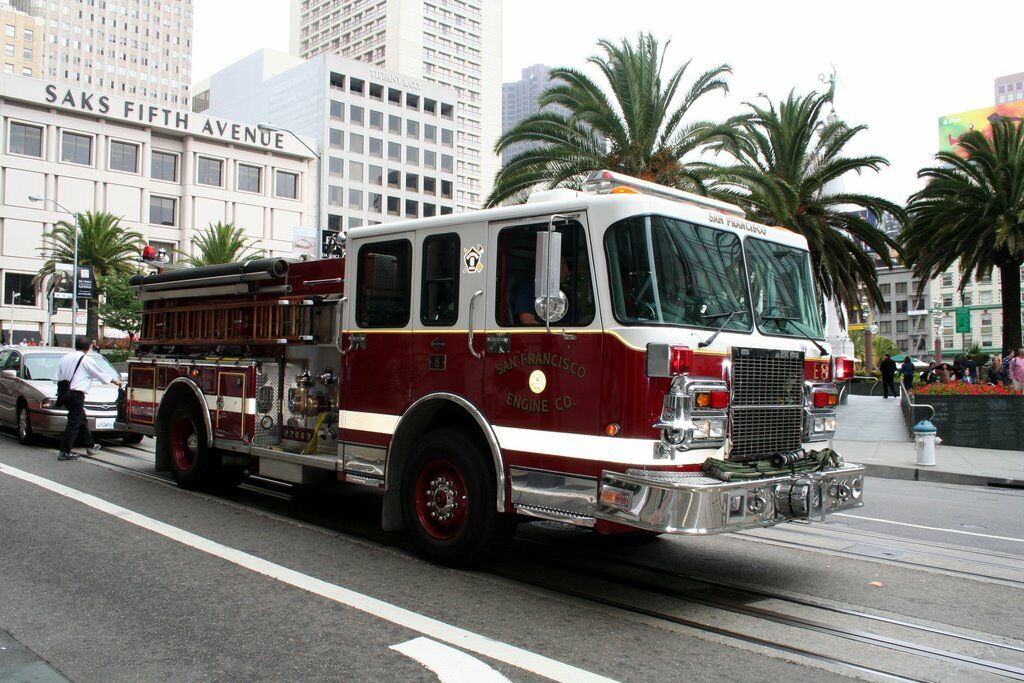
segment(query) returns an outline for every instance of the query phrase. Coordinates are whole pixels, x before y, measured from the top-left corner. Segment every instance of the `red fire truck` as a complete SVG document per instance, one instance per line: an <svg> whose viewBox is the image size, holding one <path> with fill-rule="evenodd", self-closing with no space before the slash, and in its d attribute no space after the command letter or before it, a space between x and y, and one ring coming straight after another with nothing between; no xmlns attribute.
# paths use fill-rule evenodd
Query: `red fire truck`
<svg viewBox="0 0 1024 683"><path fill-rule="evenodd" d="M521 518L557 520L603 532L711 534L811 519L862 504L863 467L846 463L829 447L835 429L836 381L852 375L852 360L832 357L826 345L806 241L793 232L748 221L737 207L602 170L591 174L581 190L537 191L522 205L351 229L343 257L314 260L269 259L136 276L133 283L145 305L139 353L131 362L119 428L156 437L156 465L187 489L229 484L251 474L300 485L333 479L383 490L383 527L407 529L421 551L440 562L468 562L492 552Z"/></svg>

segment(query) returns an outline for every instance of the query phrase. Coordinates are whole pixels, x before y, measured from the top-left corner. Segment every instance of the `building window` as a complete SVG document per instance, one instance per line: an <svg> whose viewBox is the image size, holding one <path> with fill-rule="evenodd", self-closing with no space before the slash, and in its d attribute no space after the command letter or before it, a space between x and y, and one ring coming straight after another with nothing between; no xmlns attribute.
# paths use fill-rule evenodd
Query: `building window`
<svg viewBox="0 0 1024 683"><path fill-rule="evenodd" d="M421 320L424 325L449 326L454 325L458 318L458 297L460 254L460 240L457 234L427 236L423 243L423 281L421 287Z"/></svg>
<svg viewBox="0 0 1024 683"><path fill-rule="evenodd" d="M979 291L979 304L989 304L993 303L993 292L990 290Z"/></svg>
<svg viewBox="0 0 1024 683"><path fill-rule="evenodd" d="M444 154L441 154L441 170L451 173L454 172L454 163L453 156Z"/></svg>
<svg viewBox="0 0 1024 683"><path fill-rule="evenodd" d="M343 187L331 185L328 188L328 204L335 206L343 206L344 200L344 192Z"/></svg>
<svg viewBox="0 0 1024 683"><path fill-rule="evenodd" d="M883 283L878 285L881 292L884 296L888 297L890 293L891 287L890 283Z"/></svg>
<svg viewBox="0 0 1024 683"><path fill-rule="evenodd" d="M962 305L967 306L973 305L973 293L969 292L964 292L962 295Z"/></svg>
<svg viewBox="0 0 1024 683"><path fill-rule="evenodd" d="M436 178L424 176L423 181L423 194L436 195Z"/></svg>
<svg viewBox="0 0 1024 683"><path fill-rule="evenodd" d="M383 207L383 196L378 193L368 193L368 202L367 211L378 214L382 213Z"/></svg>
<svg viewBox="0 0 1024 683"><path fill-rule="evenodd" d="M149 222L156 225L175 226L175 220L176 200L172 198L150 195L150 211Z"/></svg>
<svg viewBox="0 0 1024 683"><path fill-rule="evenodd" d="M356 322L361 328L402 328L409 322L411 286L411 267L412 247L407 239L363 245L359 250L357 276Z"/></svg>
<svg viewBox="0 0 1024 683"><path fill-rule="evenodd" d="M329 132L329 146L340 149L344 149L344 131L332 128Z"/></svg>
<svg viewBox="0 0 1024 683"><path fill-rule="evenodd" d="M942 307L949 307L953 306L953 294L942 294Z"/></svg>
<svg viewBox="0 0 1024 683"><path fill-rule="evenodd" d="M401 133L401 117L393 115L389 115L388 120L388 132L393 134L400 135Z"/></svg>
<svg viewBox="0 0 1024 683"><path fill-rule="evenodd" d="M423 165L428 168L432 169L436 169L436 152L428 150L424 150L423 157Z"/></svg>
<svg viewBox="0 0 1024 683"><path fill-rule="evenodd" d="M134 173L138 173L138 158L139 146L135 144L111 140L110 145L110 158L109 160L110 170L113 170Z"/></svg>
<svg viewBox="0 0 1024 683"><path fill-rule="evenodd" d="M371 129L379 130L383 130L383 112L378 111L374 110L370 110L369 125Z"/></svg>
<svg viewBox="0 0 1024 683"><path fill-rule="evenodd" d="M441 182L441 198L452 199L453 184L451 181L443 180ZM442 214L444 214L444 211L442 207Z"/></svg>
<svg viewBox="0 0 1024 683"><path fill-rule="evenodd" d="M329 157L329 175L336 177L343 177L344 173L343 169L344 167L344 160L340 158L331 156L333 157Z"/></svg>
<svg viewBox="0 0 1024 683"><path fill-rule="evenodd" d="M891 333L891 323L888 321L883 321L879 323L879 332L884 335L887 335Z"/></svg>
<svg viewBox="0 0 1024 683"><path fill-rule="evenodd" d="M436 215L436 205L434 204L423 202L423 217L432 217Z"/></svg>
<svg viewBox="0 0 1024 683"><path fill-rule="evenodd" d="M419 122L411 119L406 120L406 133L407 137L418 139L419 135Z"/></svg>
<svg viewBox="0 0 1024 683"><path fill-rule="evenodd" d="M17 305L28 306L36 306L36 288L34 280L36 274L5 273L4 278L4 303L8 305L14 305L14 298L17 293Z"/></svg>
<svg viewBox="0 0 1024 683"><path fill-rule="evenodd" d="M368 175L367 182L372 185L380 186L383 185L383 170L381 166L369 165L368 168Z"/></svg>
<svg viewBox="0 0 1024 683"><path fill-rule="evenodd" d="M448 206L441 206L440 209L440 215L450 215L454 212L453 211L452 207Z"/></svg>
<svg viewBox="0 0 1024 683"><path fill-rule="evenodd" d="M331 100L330 103L330 118L341 121L344 121L344 105L341 101Z"/></svg>
<svg viewBox="0 0 1024 683"><path fill-rule="evenodd" d="M908 313L908 301L904 300L896 301L896 313Z"/></svg>
<svg viewBox="0 0 1024 683"><path fill-rule="evenodd" d="M201 156L197 158L197 174L196 181L198 184L221 187L223 183L223 161Z"/></svg>
<svg viewBox="0 0 1024 683"><path fill-rule="evenodd" d="M907 333L907 320L897 320L896 323L896 333Z"/></svg>
<svg viewBox="0 0 1024 683"><path fill-rule="evenodd" d="M350 143L349 150L354 153L362 154L364 147L364 136L359 134L350 133Z"/></svg>
<svg viewBox="0 0 1024 683"><path fill-rule="evenodd" d="M355 161L349 161L349 179L358 182L363 182L363 164Z"/></svg>
<svg viewBox="0 0 1024 683"><path fill-rule="evenodd" d="M178 154L157 151L153 151L151 155L151 176L153 179L173 182L177 182L177 176Z"/></svg>
<svg viewBox="0 0 1024 683"><path fill-rule="evenodd" d="M396 170L388 170L387 175L387 183L388 187L397 189L401 189L401 173Z"/></svg>
<svg viewBox="0 0 1024 683"><path fill-rule="evenodd" d="M437 142L437 127L433 125L426 124L424 127L424 140L428 142Z"/></svg>
<svg viewBox="0 0 1024 683"><path fill-rule="evenodd" d="M92 136L79 134L65 131L62 133L61 160L64 162L92 166L92 146L93 140Z"/></svg>
<svg viewBox="0 0 1024 683"><path fill-rule="evenodd" d="M406 146L406 162L413 165L419 165L419 149L411 146Z"/></svg>
<svg viewBox="0 0 1024 683"><path fill-rule="evenodd" d="M443 146L452 147L453 145L453 131L450 129L441 129L441 142Z"/></svg>
<svg viewBox="0 0 1024 683"><path fill-rule="evenodd" d="M951 287L953 284L953 278L952 273L944 272L941 276L941 286L946 287Z"/></svg>
<svg viewBox="0 0 1024 683"><path fill-rule="evenodd" d="M389 87L388 92L388 101L393 104L397 105L401 105L401 91Z"/></svg>
<svg viewBox="0 0 1024 683"><path fill-rule="evenodd" d="M38 158L42 158L42 141L43 131L42 127L15 122L11 122L9 130L8 149L9 153L24 155Z"/></svg>
<svg viewBox="0 0 1024 683"><path fill-rule="evenodd" d="M359 210L362 211L362 200L363 194L361 190L349 189L348 194L348 208Z"/></svg>
<svg viewBox="0 0 1024 683"><path fill-rule="evenodd" d="M419 190L419 178L418 174L410 173L406 173L405 178L405 188L407 191L418 192Z"/></svg>
<svg viewBox="0 0 1024 683"><path fill-rule="evenodd" d="M406 105L409 109L418 110L419 106L419 96L415 95L411 93L406 93Z"/></svg>
<svg viewBox="0 0 1024 683"><path fill-rule="evenodd" d="M260 167L243 164L239 163L237 170L237 190L242 191L256 193L261 193L262 168Z"/></svg>
<svg viewBox="0 0 1024 683"><path fill-rule="evenodd" d="M275 171L275 196L280 197L294 199L298 198L298 174L280 170Z"/></svg>
<svg viewBox="0 0 1024 683"><path fill-rule="evenodd" d="M360 126L364 124L364 108L356 105L350 105L350 123Z"/></svg>
<svg viewBox="0 0 1024 683"><path fill-rule="evenodd" d="M405 216L409 218L418 218L418 202L414 200L407 199L405 202Z"/></svg>
<svg viewBox="0 0 1024 683"><path fill-rule="evenodd" d="M432 115L436 114L436 101L428 98L424 98L423 105L423 110L424 112Z"/></svg>
<svg viewBox="0 0 1024 683"><path fill-rule="evenodd" d="M388 142L388 156L389 160L397 161L401 161L401 144L394 142Z"/></svg>
<svg viewBox="0 0 1024 683"><path fill-rule="evenodd" d="M453 118L454 107L450 104L446 104L442 103L440 107L440 116L445 119L452 120Z"/></svg>
<svg viewBox="0 0 1024 683"><path fill-rule="evenodd" d="M400 216L400 199L397 197L393 197L389 196L387 199L387 211L388 215L396 216Z"/></svg>

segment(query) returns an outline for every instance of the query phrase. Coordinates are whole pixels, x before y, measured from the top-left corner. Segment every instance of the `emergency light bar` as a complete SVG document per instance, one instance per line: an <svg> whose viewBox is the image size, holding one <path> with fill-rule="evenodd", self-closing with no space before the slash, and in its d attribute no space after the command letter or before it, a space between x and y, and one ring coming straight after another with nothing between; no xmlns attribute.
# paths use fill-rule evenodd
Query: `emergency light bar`
<svg viewBox="0 0 1024 683"><path fill-rule="evenodd" d="M582 185L582 191L593 194L644 194L656 196L673 201L683 202L742 218L746 216L744 210L738 206L717 200L607 170L592 171Z"/></svg>

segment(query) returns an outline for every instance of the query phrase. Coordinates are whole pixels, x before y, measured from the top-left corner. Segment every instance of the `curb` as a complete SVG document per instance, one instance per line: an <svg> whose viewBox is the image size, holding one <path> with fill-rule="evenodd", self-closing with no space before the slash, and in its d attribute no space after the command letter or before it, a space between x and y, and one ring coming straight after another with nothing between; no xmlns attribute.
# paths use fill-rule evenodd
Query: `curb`
<svg viewBox="0 0 1024 683"><path fill-rule="evenodd" d="M908 467L870 464L864 464L866 475L882 478L890 479L961 485L1017 488L1024 489L1024 479L996 477L985 475L962 474L929 468Z"/></svg>

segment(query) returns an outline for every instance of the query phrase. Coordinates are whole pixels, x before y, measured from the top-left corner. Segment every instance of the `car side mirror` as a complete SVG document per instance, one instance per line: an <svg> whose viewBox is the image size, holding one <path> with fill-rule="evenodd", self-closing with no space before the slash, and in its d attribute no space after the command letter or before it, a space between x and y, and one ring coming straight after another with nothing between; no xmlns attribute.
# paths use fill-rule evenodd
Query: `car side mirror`
<svg viewBox="0 0 1024 683"><path fill-rule="evenodd" d="M537 234L535 273L535 309L539 318L547 322L559 320L564 316L568 306L567 297L560 290L561 268L561 234L553 231L544 231Z"/></svg>
<svg viewBox="0 0 1024 683"><path fill-rule="evenodd" d="M10 369L6 369L1 371L0 372L0 377L7 379L17 379L17 371Z"/></svg>

